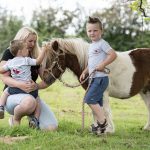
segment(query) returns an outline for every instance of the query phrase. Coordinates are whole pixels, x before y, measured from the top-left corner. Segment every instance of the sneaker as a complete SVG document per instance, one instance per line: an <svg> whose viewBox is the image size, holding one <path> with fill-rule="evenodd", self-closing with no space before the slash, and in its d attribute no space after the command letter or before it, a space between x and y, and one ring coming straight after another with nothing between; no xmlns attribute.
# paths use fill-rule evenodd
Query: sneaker
<svg viewBox="0 0 150 150"><path fill-rule="evenodd" d="M3 119L4 117L4 106L1 105L0 108L0 119Z"/></svg>
<svg viewBox="0 0 150 150"><path fill-rule="evenodd" d="M100 126L95 126L93 123L91 126L91 130L90 131L95 134L96 134L99 127Z"/></svg>
<svg viewBox="0 0 150 150"><path fill-rule="evenodd" d="M29 122L29 126L30 128L34 128L39 129L39 121L36 117L32 116L34 117L30 118Z"/></svg>
<svg viewBox="0 0 150 150"><path fill-rule="evenodd" d="M106 118L103 124L101 124L98 122L97 121L98 126L97 135L100 135L105 133L106 129L106 128L108 125Z"/></svg>

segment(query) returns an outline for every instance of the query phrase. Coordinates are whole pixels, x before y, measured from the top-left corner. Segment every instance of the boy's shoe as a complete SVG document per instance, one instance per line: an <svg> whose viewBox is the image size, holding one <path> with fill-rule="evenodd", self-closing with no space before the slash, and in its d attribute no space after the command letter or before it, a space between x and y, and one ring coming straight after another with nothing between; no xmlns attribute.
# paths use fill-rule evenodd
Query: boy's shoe
<svg viewBox="0 0 150 150"><path fill-rule="evenodd" d="M103 124L101 124L98 122L97 121L98 127L98 129L96 134L99 135L101 135L105 133L106 129L106 128L108 125L106 118Z"/></svg>
<svg viewBox="0 0 150 150"><path fill-rule="evenodd" d="M3 119L4 117L4 106L1 105L0 108L0 119Z"/></svg>
<svg viewBox="0 0 150 150"><path fill-rule="evenodd" d="M97 134L97 133L99 126L95 126L93 123L91 126L91 130L90 131L95 134Z"/></svg>
<svg viewBox="0 0 150 150"><path fill-rule="evenodd" d="M29 127L39 129L39 121L36 117L32 116L29 121Z"/></svg>

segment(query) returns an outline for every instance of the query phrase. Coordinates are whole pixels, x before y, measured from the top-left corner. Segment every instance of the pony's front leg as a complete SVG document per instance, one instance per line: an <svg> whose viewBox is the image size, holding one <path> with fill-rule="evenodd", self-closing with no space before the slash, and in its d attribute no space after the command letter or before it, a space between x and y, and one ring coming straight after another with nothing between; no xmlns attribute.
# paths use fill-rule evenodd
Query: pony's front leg
<svg viewBox="0 0 150 150"><path fill-rule="evenodd" d="M140 94L145 103L146 106L148 110L148 119L146 125L144 126L144 130L150 130L150 93L148 90L146 93L140 92Z"/></svg>
<svg viewBox="0 0 150 150"><path fill-rule="evenodd" d="M105 113L106 118L108 123L108 125L106 129L106 132L109 133L114 133L115 132L115 128L113 123L111 110L109 102L109 98L108 91L105 91L104 94L103 98L103 102L104 104L103 105Z"/></svg>

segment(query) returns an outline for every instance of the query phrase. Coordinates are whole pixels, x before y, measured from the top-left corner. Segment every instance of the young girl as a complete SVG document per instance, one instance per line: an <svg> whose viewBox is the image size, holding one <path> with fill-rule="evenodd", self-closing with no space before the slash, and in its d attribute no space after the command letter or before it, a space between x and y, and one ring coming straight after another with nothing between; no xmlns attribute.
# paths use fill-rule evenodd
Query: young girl
<svg viewBox="0 0 150 150"><path fill-rule="evenodd" d="M0 73L4 73L9 70L11 71L11 76L15 79L24 82L26 81L31 82L31 66L35 66L41 64L41 63L43 60L45 53L46 49L44 48L43 48L41 53L40 54L37 58L38 59L32 59L29 57L29 51L27 48L27 44L22 40L13 40L12 42L11 40L10 49L11 53L15 56L13 59L8 60L6 64L4 66L0 67ZM0 119L4 118L4 106L6 103L7 98L9 95L23 93L27 93L22 90L18 88L12 87L8 87L3 93L0 99ZM34 114L34 119L30 122L30 126L32 126L38 128L39 128L39 121L38 121L40 114L40 106L38 96L38 90L36 90L29 93L30 94L35 98L36 98L37 103Z"/></svg>
<svg viewBox="0 0 150 150"><path fill-rule="evenodd" d="M94 71L95 71L92 77L92 81L88 90L85 96L85 102L88 104L92 111L94 119L94 124L92 124L92 132L97 133L95 134L100 134L105 132L107 125L107 121L104 114L103 105L103 94L106 89L108 85L108 74L104 71L106 66L115 60L116 56L115 52L107 42L103 39L102 38L102 34L103 30L101 21L97 18L95 18L89 17L89 19L86 25L86 29L88 37L90 38L92 42L90 45L88 55L88 65L86 69L83 72L80 77L80 82L84 79L86 74L90 74Z"/></svg>

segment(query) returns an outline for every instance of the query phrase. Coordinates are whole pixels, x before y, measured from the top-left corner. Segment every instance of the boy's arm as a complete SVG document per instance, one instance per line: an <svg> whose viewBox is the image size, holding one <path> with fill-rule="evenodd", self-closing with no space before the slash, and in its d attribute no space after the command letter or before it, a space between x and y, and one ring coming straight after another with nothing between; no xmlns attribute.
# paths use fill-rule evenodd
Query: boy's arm
<svg viewBox="0 0 150 150"><path fill-rule="evenodd" d="M116 58L117 56L116 52L112 49L107 53L107 56L105 60L99 64L97 65L96 70L99 71L103 71L105 67L106 66L113 62Z"/></svg>
<svg viewBox="0 0 150 150"><path fill-rule="evenodd" d="M40 65L42 62L44 58L46 50L46 46L44 47L42 47L41 53L39 55L36 59L36 65Z"/></svg>

